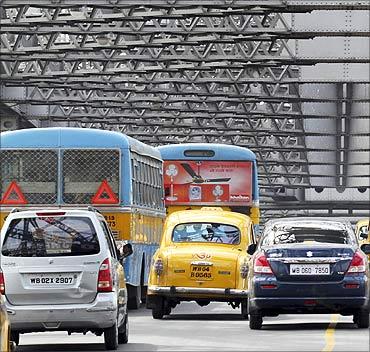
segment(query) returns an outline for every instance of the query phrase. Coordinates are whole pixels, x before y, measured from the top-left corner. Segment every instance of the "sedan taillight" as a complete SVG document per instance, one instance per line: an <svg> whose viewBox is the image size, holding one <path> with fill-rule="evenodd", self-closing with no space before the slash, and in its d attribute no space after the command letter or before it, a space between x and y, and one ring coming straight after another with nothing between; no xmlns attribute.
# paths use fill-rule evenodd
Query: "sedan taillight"
<svg viewBox="0 0 370 352"><path fill-rule="evenodd" d="M257 255L254 260L254 273L263 274L271 274L273 273L271 268L267 260L266 256L262 253L261 253Z"/></svg>
<svg viewBox="0 0 370 352"><path fill-rule="evenodd" d="M348 274L362 273L366 271L366 263L364 255L358 251L356 251L353 257L348 270L347 273Z"/></svg>
<svg viewBox="0 0 370 352"><path fill-rule="evenodd" d="M110 265L110 261L107 257L102 263L99 270L98 277L97 291L100 292L112 292L113 290L113 283Z"/></svg>
<svg viewBox="0 0 370 352"><path fill-rule="evenodd" d="M5 293L5 283L4 276L2 271L0 271L0 293L4 295Z"/></svg>

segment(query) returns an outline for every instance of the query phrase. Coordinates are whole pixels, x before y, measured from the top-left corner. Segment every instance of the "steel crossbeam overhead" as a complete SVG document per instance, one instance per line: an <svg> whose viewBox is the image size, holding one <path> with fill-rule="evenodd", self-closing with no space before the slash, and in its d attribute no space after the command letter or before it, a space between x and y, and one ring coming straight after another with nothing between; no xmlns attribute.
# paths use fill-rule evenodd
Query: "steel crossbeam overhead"
<svg viewBox="0 0 370 352"><path fill-rule="evenodd" d="M258 156L262 199L265 210L274 213L283 208L278 201L291 201L285 209L304 212L324 208L324 202L314 202L323 195L335 202L342 196L359 201L350 207L351 211L364 210L364 200L369 198L370 179L369 74L369 16L370 4L368 0L186 0L97 0L90 2L78 0L0 0L0 81L0 97L3 108L12 109L28 120L38 122L40 126L61 125L111 129L125 133L153 145L187 142L210 142L234 144L251 148ZM349 188L356 193L347 194Z"/></svg>

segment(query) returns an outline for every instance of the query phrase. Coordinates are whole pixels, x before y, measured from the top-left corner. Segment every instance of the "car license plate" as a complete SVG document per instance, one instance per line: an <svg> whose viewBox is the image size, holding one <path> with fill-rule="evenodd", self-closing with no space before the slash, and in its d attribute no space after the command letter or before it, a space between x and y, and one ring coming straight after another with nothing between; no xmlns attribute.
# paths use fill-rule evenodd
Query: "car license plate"
<svg viewBox="0 0 370 352"><path fill-rule="evenodd" d="M31 275L29 278L29 282L31 286L50 286L69 285L73 285L77 276L77 275L66 274L58 275Z"/></svg>
<svg viewBox="0 0 370 352"><path fill-rule="evenodd" d="M212 270L212 266L196 265L191 265L191 267L190 278L194 280L213 280Z"/></svg>
<svg viewBox="0 0 370 352"><path fill-rule="evenodd" d="M290 267L290 275L330 275L330 265L328 264L291 264Z"/></svg>

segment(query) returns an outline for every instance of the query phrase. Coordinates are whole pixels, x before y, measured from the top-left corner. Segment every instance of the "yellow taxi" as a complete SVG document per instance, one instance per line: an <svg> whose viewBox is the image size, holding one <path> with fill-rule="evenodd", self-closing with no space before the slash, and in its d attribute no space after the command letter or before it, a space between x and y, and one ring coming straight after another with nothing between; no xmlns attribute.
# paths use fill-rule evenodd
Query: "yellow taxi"
<svg viewBox="0 0 370 352"><path fill-rule="evenodd" d="M356 223L355 232L355 233L360 245L365 244L370 244L370 218L365 218L360 220ZM368 257L369 257L370 260L370 254Z"/></svg>
<svg viewBox="0 0 370 352"><path fill-rule="evenodd" d="M160 246L153 257L148 285L147 308L152 309L152 315L154 319L160 319L171 313L171 309L183 301L195 301L202 307L213 301L228 302L233 309L241 307L241 316L247 319L247 301L248 293L247 280L249 256L246 251L249 244L255 242L253 231L253 224L249 216L234 212L224 211L220 208L205 207L199 210L187 210L174 212L167 217Z"/></svg>
<svg viewBox="0 0 370 352"><path fill-rule="evenodd" d="M8 318L7 313L3 300L2 294L0 292L0 351L2 352L6 352L13 351L14 349L13 344L10 340L10 323Z"/></svg>

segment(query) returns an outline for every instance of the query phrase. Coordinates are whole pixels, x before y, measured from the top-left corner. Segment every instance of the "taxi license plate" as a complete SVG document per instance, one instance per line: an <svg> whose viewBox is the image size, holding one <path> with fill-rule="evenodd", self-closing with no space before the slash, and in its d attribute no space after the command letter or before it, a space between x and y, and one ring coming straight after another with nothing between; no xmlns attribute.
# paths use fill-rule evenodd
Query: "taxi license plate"
<svg viewBox="0 0 370 352"><path fill-rule="evenodd" d="M330 265L328 264L291 264L290 267L290 275L330 275Z"/></svg>
<svg viewBox="0 0 370 352"><path fill-rule="evenodd" d="M194 280L213 280L212 270L212 266L192 265L191 266L190 278Z"/></svg>
<svg viewBox="0 0 370 352"><path fill-rule="evenodd" d="M33 275L29 277L29 282L31 286L53 286L68 285L72 285L75 283L75 279L76 279L75 275L70 275L66 274L68 275L51 275L43 276L45 275L39 276Z"/></svg>

